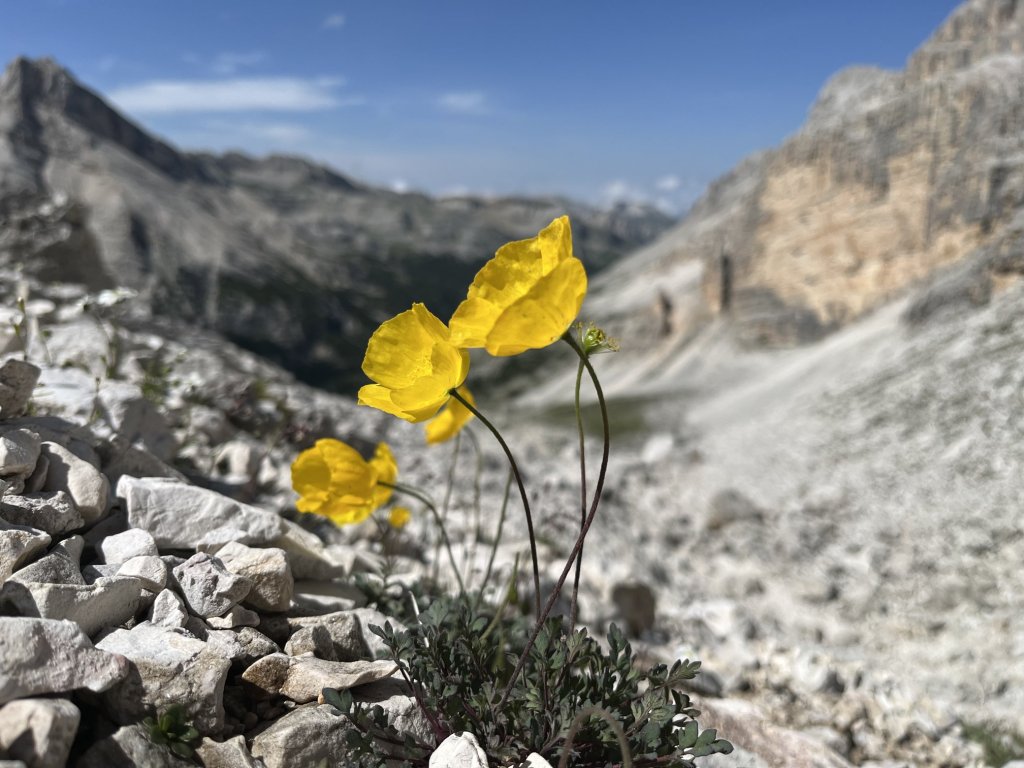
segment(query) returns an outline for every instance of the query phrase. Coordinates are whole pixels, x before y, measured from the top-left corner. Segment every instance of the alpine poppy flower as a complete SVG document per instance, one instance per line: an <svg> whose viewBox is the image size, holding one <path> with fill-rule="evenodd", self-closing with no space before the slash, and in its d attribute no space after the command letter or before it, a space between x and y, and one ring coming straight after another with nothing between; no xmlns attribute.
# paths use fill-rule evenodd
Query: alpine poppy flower
<svg viewBox="0 0 1024 768"><path fill-rule="evenodd" d="M447 404L432 420L425 424L426 442L431 445L444 442L454 437L473 416L472 412L461 402L453 398ZM457 389L458 394L467 400L470 404L475 406L475 400L469 391L464 385Z"/></svg>
<svg viewBox="0 0 1024 768"><path fill-rule="evenodd" d="M534 238L509 243L501 247L477 274L467 293L467 298L457 308L450 321L451 339L456 346L467 348L483 347L494 356L508 356L550 345L562 336L579 313L587 288L587 276L582 262L573 255L570 221L566 215L554 220Z"/></svg>
<svg viewBox="0 0 1024 768"><path fill-rule="evenodd" d="M374 456L367 462L356 449L338 440L326 438L317 441L313 447L302 452L292 464L292 486L300 496L295 506L300 512L320 514L341 525L361 522L392 497L392 485L397 477L397 465L388 445L382 442L377 446Z"/></svg>
<svg viewBox="0 0 1024 768"><path fill-rule="evenodd" d="M461 385L467 376L469 368L469 353L451 343L448 327L419 302L408 310L383 323L370 338L362 366L363 372L376 383L362 386L358 394L358 404L374 407L410 422L422 422L433 416L449 399L451 390Z"/></svg>

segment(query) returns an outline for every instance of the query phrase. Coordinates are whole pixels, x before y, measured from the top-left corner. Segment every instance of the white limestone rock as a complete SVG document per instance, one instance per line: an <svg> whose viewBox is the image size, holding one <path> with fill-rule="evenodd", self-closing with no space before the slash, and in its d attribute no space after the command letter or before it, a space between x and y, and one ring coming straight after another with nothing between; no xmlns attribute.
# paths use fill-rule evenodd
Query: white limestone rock
<svg viewBox="0 0 1024 768"><path fill-rule="evenodd" d="M222 730L224 722L223 690L231 662L203 641L174 630L149 624L139 624L131 630L116 630L97 642L96 648L124 656L130 665L130 672L120 684L109 690L102 697L106 710L118 723L133 723L152 710L161 711L176 703L185 706L187 716L203 734L217 734Z"/></svg>
<svg viewBox="0 0 1024 768"><path fill-rule="evenodd" d="M168 577L168 569L165 563L156 555L145 555L132 558L117 566L116 576L124 578L128 577L137 579L144 589L154 592L160 592L166 585Z"/></svg>
<svg viewBox="0 0 1024 768"><path fill-rule="evenodd" d="M27 405L40 374L40 369L36 366L20 360L9 359L0 366L0 419L8 419L13 418L21 414Z"/></svg>
<svg viewBox="0 0 1024 768"><path fill-rule="evenodd" d="M338 711L328 705L316 705L297 708L274 722L271 726L254 737L251 752L252 756L263 761L267 768L290 768L294 766L335 765L352 765L354 756L347 743L347 734L354 727L347 718L339 716Z"/></svg>
<svg viewBox="0 0 1024 768"><path fill-rule="evenodd" d="M32 768L63 768L66 764L78 727L81 716L79 709L70 701L63 699L26 698L10 702L0 707L0 753L21 761Z"/></svg>
<svg viewBox="0 0 1024 768"><path fill-rule="evenodd" d="M134 557L159 554L156 543L153 537L148 531L137 528L131 528L123 532L106 537L98 543L97 550L102 562L109 563L122 563Z"/></svg>
<svg viewBox="0 0 1024 768"><path fill-rule="evenodd" d="M86 688L96 692L105 691L128 675L128 663L123 657L96 648L78 625L73 622L23 617L0 617L0 704L16 699Z"/></svg>
<svg viewBox="0 0 1024 768"><path fill-rule="evenodd" d="M430 768L488 768L488 761L486 755L473 734L465 732L450 735L441 743L430 757L428 764Z"/></svg>
<svg viewBox="0 0 1024 768"><path fill-rule="evenodd" d="M152 534L158 547L164 549L194 549L205 539L212 541L220 531L225 531L221 543L237 539L247 544L267 545L282 533L282 519L277 515L236 501L213 491L186 484L167 478L137 478L125 475L118 482L116 495L125 500L129 526L146 530Z"/></svg>
<svg viewBox="0 0 1024 768"><path fill-rule="evenodd" d="M278 548L253 548L237 542L231 542L217 550L217 556L229 571L249 579L252 584L252 588L243 602L259 611L280 612L285 611L289 608L294 590L294 581L285 551Z"/></svg>
<svg viewBox="0 0 1024 768"><path fill-rule="evenodd" d="M247 596L251 588L251 582L244 577L234 574L227 570L219 559L204 553L198 553L172 570L175 582L190 611L195 615L206 618L223 615Z"/></svg>
<svg viewBox="0 0 1024 768"><path fill-rule="evenodd" d="M105 515L108 507L109 483L104 475L92 464L82 459L63 446L53 442L46 441L42 444L41 456L45 456L48 462L48 469L45 481L42 486L42 491L63 491L69 494L86 524L95 523Z"/></svg>
<svg viewBox="0 0 1024 768"><path fill-rule="evenodd" d="M0 603L24 616L36 616L47 619L68 620L77 623L86 634L91 636L105 628L117 626L134 616L140 605L143 585L137 578L100 577L92 584L73 584L20 582L10 578L0 591Z"/></svg>
<svg viewBox="0 0 1024 768"><path fill-rule="evenodd" d="M0 503L0 516L10 524L28 526L44 531L52 535L57 535L82 528L85 522L77 507L68 493L63 491L29 493L14 496L6 495Z"/></svg>
<svg viewBox="0 0 1024 768"><path fill-rule="evenodd" d="M25 428L9 429L0 434L0 477L9 478L13 476L28 476L34 469L40 454L41 441L38 435Z"/></svg>
<svg viewBox="0 0 1024 768"><path fill-rule="evenodd" d="M305 703L317 700L323 688L343 690L388 678L397 670L397 664L389 661L332 662L310 656L292 657L285 654L273 654L257 661L243 673L243 679L272 695L282 695L298 703Z"/></svg>
<svg viewBox="0 0 1024 768"><path fill-rule="evenodd" d="M42 531L28 527L12 525L0 519L0 585L4 584L8 577L38 553L43 551L50 543L51 539L50 535Z"/></svg>

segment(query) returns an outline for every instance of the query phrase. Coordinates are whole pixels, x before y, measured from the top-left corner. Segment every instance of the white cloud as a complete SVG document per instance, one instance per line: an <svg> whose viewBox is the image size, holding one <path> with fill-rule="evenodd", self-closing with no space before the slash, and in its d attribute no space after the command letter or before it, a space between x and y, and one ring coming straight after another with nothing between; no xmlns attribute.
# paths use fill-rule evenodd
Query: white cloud
<svg viewBox="0 0 1024 768"><path fill-rule="evenodd" d="M336 13L325 18L322 24L322 28L327 29L337 29L345 25L346 17L340 13Z"/></svg>
<svg viewBox="0 0 1024 768"><path fill-rule="evenodd" d="M391 184L391 188L395 193L404 194L409 191L410 187L409 183L404 179L400 178L394 180Z"/></svg>
<svg viewBox="0 0 1024 768"><path fill-rule="evenodd" d="M451 92L441 95L437 100L437 106L446 111L461 114L482 114L487 111L486 94L480 91L470 91L468 92Z"/></svg>
<svg viewBox="0 0 1024 768"><path fill-rule="evenodd" d="M306 79L282 77L261 78L232 78L215 80L157 80L116 89L108 94L111 100L126 111L140 114L155 113L264 111L312 111L353 104L353 100L340 100L334 92L344 81L337 78Z"/></svg>
<svg viewBox="0 0 1024 768"><path fill-rule="evenodd" d="M624 202L637 202L646 200L650 197L637 187L622 179L611 181L604 185L601 191L601 199L607 204L612 204Z"/></svg>
<svg viewBox="0 0 1024 768"><path fill-rule="evenodd" d="M266 60L266 53L259 51L244 53L224 52L217 55L211 62L209 66L210 71L216 75L225 76L233 75L242 68L254 66Z"/></svg>
<svg viewBox="0 0 1024 768"><path fill-rule="evenodd" d="M677 175L667 175L657 180L655 185L657 190L661 192L670 193L676 191L682 186L682 182Z"/></svg>

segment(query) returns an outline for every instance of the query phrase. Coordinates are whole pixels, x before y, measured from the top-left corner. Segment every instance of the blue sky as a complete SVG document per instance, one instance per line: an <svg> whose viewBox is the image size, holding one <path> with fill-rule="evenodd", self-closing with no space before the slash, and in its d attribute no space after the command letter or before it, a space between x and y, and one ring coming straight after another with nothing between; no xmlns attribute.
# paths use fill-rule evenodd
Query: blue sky
<svg viewBox="0 0 1024 768"><path fill-rule="evenodd" d="M898 68L958 4L952 0L771 0L645 0L641 2L434 0L263 2L259 0L152 1L146 0L9 0L3 4L0 56L5 62L20 54L52 56L146 127L184 148L297 153L328 163L345 173L382 185L439 193L560 193L595 202L641 197L680 211L710 182L751 151L775 145L799 127L820 87L831 74L852 63Z"/></svg>

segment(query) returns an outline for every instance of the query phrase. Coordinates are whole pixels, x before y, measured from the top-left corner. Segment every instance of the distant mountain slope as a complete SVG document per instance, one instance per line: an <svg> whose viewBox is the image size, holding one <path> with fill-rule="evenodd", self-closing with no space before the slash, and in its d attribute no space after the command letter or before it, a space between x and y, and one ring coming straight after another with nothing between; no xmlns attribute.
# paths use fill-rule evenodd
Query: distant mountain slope
<svg viewBox="0 0 1024 768"><path fill-rule="evenodd" d="M915 318L956 301L982 302L1015 278L1024 268L1024 4L1013 0L971 0L960 7L912 57L903 73L859 66L839 73L825 85L804 126L779 148L750 157L710 187L684 220L654 243L617 264L596 282L586 311L623 337L625 353L609 364L623 389L662 381L694 335L720 321L742 344L787 345L816 339L917 286L940 277L929 299L915 303L909 314Z"/></svg>
<svg viewBox="0 0 1024 768"><path fill-rule="evenodd" d="M620 207L606 211L555 198L441 199L374 188L299 158L275 156L259 159L238 154L216 155L180 152L123 117L53 61L18 58L0 78L0 262L16 260L46 278L80 281L96 288L121 284L141 291L155 312L201 323L278 362L310 382L330 387L359 378L358 367L367 336L379 322L421 299L446 318L478 267L503 242L532 235L555 216L567 212L572 216L577 247L593 272L656 236L672 222L666 215L647 207Z"/></svg>

